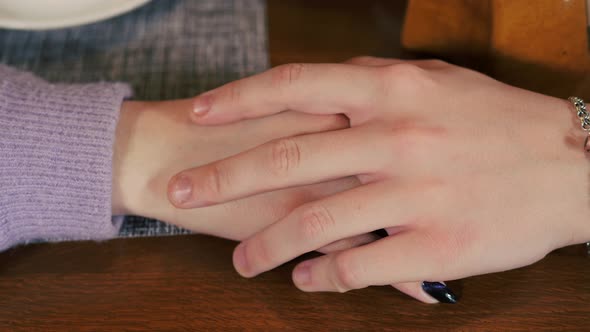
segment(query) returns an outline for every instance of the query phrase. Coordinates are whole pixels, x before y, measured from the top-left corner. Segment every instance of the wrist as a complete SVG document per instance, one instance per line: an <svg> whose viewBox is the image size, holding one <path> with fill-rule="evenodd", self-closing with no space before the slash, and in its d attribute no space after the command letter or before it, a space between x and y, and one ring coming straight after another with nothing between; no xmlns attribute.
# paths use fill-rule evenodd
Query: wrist
<svg viewBox="0 0 590 332"><path fill-rule="evenodd" d="M190 133L187 129L189 124L183 125L182 113L186 113L190 106L187 102L180 100L167 102L152 102L130 101L124 102L121 107L120 118L116 131L113 161L113 184L112 198L113 214L118 215L130 214L156 218L166 217L158 212L167 207L165 196L165 176L172 176L174 170L178 167L186 166L187 161L182 157L188 155L181 152L185 148L190 149L190 162L199 162L200 158L199 149L193 148L201 142L193 136L198 135L198 129L193 127Z"/></svg>
<svg viewBox="0 0 590 332"><path fill-rule="evenodd" d="M576 156L572 160L573 167L571 169L572 175L571 179L572 184L570 197L576 201L577 209L570 214L571 218L570 241L566 242L565 245L572 245L590 241L590 152L587 152L585 146L588 133L582 129L577 115L577 111L570 102L567 102L567 115L571 121L571 128L565 140L567 145L567 150L571 151L573 156ZM566 178L570 178L569 174Z"/></svg>
<svg viewBox="0 0 590 332"><path fill-rule="evenodd" d="M125 184L129 181L124 180L127 173L123 171L128 160L126 157L129 139L131 134L131 130L133 122L130 112L136 102L124 101L121 105L119 116L119 121L116 128L113 152L113 169L112 192L112 211L113 215L125 215L130 213L131 208L128 196Z"/></svg>
<svg viewBox="0 0 590 332"><path fill-rule="evenodd" d="M535 102L536 106L535 121L521 121L523 130L528 138L532 139L528 150L519 153L532 153L532 159L536 164L535 168L530 165L526 166L529 173L536 169L540 172L530 177L536 182L529 185L536 190L529 195L540 195L544 203L538 210L529 210L529 214L539 221L536 227L546 228L548 237L540 240L546 242L549 250L580 243L590 240L590 160L582 147L587 133L580 128L580 123L571 104L567 100L544 96L535 95L543 102ZM523 202L528 201L524 198Z"/></svg>

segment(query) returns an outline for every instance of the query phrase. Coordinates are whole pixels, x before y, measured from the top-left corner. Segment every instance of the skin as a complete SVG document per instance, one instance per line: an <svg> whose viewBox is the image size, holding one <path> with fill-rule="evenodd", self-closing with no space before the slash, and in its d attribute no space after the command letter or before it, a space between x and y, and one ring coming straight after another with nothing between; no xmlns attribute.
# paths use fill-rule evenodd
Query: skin
<svg viewBox="0 0 590 332"><path fill-rule="evenodd" d="M341 116L329 117L301 114L293 112L224 126L208 127L195 127L186 115L192 107L192 100L177 100L162 102L139 102L131 101L123 103L115 139L113 190L113 215L138 215L163 220L197 232L235 240L242 240L285 216L296 206L358 186L358 180L352 177L250 197L197 210L179 210L170 204L166 195L167 183L172 175L185 168L206 164L255 147L265 142L279 138L340 129L348 126L348 122ZM373 240L373 236L363 235L352 239L347 239L336 244L342 248ZM236 222L228 228L228 221Z"/></svg>
<svg viewBox="0 0 590 332"><path fill-rule="evenodd" d="M320 115L344 114L349 119L351 128L278 140L209 164L183 171L172 178L168 190L170 200L177 208L198 210L260 194L352 176L358 179L360 186L302 204L281 219L241 242L234 251L234 266L241 275L251 278L307 252L315 250L335 241L384 228L391 235L371 243L337 251L300 263L293 272L294 284L303 291L346 291L374 285L390 284L424 302L434 302L420 290L420 282L450 280L516 268L534 263L556 248L587 241L590 237L588 184L589 164L582 147L585 136L568 102L506 85L476 72L439 61L407 61L364 57L345 64L297 64L281 66L255 76L231 83L195 98L192 120L202 126L214 126L281 113L287 110ZM214 187L205 185L212 182L222 184ZM182 187L185 195L174 194ZM180 186L178 179L190 179Z"/></svg>

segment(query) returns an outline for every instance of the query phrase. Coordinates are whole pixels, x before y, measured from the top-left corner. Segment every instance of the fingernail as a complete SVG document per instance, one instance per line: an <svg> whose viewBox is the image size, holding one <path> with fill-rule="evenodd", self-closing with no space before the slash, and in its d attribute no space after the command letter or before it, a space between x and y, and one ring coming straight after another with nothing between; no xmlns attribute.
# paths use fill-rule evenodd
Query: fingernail
<svg viewBox="0 0 590 332"><path fill-rule="evenodd" d="M311 275L310 266L304 262L295 268L295 270L293 274L293 278L296 285L302 286L309 285L311 282Z"/></svg>
<svg viewBox="0 0 590 332"><path fill-rule="evenodd" d="M188 176L181 175L175 179L172 185L171 194L171 198L176 205L181 205L187 202L191 199L193 187L191 179Z"/></svg>
<svg viewBox="0 0 590 332"><path fill-rule="evenodd" d="M196 98L193 105L193 114L198 117L201 117L208 113L211 108L212 102L212 96L208 94L206 94L196 97Z"/></svg>
<svg viewBox="0 0 590 332"><path fill-rule="evenodd" d="M374 234L382 238L384 238L388 236L389 235L385 229L380 229L373 231Z"/></svg>
<svg viewBox="0 0 590 332"><path fill-rule="evenodd" d="M429 295L435 299L442 303L447 303L454 304L458 302L456 295L452 291L452 290L443 283L439 282L431 282L424 281L422 284L422 289Z"/></svg>
<svg viewBox="0 0 590 332"><path fill-rule="evenodd" d="M246 256L246 251L245 249L246 245L242 242L243 243L239 244L235 251L234 256L234 264L237 271L242 275L246 273L248 269L248 264Z"/></svg>

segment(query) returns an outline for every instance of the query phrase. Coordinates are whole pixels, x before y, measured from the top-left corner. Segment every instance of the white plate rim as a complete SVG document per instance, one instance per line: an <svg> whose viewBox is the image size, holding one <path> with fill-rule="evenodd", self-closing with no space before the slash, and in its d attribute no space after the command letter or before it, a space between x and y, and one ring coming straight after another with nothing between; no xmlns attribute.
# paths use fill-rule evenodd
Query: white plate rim
<svg viewBox="0 0 590 332"><path fill-rule="evenodd" d="M4 17L0 17L0 28L16 29L21 30L41 30L56 29L70 27L97 22L102 20L107 19L132 10L145 4L152 0L128 0L126 1L121 1L120 5L116 6L106 7L102 10L88 13L83 15L78 15L74 17L66 18L39 20L13 19Z"/></svg>

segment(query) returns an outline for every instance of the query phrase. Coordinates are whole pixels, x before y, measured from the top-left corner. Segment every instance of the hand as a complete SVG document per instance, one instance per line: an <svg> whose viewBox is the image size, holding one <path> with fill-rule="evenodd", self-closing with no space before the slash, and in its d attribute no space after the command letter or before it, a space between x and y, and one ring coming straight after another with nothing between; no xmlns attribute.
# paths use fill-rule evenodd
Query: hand
<svg viewBox="0 0 590 332"><path fill-rule="evenodd" d="M588 163L582 151L583 134L566 101L511 87L476 72L438 61L404 61L361 57L348 64L287 65L226 85L196 98L193 120L202 125L215 125L264 116L288 110L317 114L346 114L352 128L279 140L223 160L183 172L171 181L184 177L192 179L194 188L202 188L187 201L173 201L181 208L204 207L270 191L356 175L362 186L302 205L282 219L242 242L234 251L234 265L241 275L251 277L275 267L297 256L337 240L384 228L391 236L363 246L336 252L298 264L293 275L295 285L305 291L346 291L373 285L393 284L403 291L425 302L434 302L421 290L420 281L448 280L521 267L539 260L553 249L590 239L588 192ZM223 184L215 187L203 185L211 182Z"/></svg>
<svg viewBox="0 0 590 332"><path fill-rule="evenodd" d="M342 179L321 184L289 189L234 201L198 210L177 210L169 203L165 193L169 178L182 169L205 164L240 152L277 138L343 128L349 124L344 117L338 116L329 117L308 115L291 112L256 120L242 122L230 125L213 127L195 127L186 115L192 104L189 99L163 102L125 102L122 107L121 116L117 130L114 163L113 208L115 214L134 214L163 220L199 232L231 239L244 239L284 216L295 207L310 201L357 186L359 182L354 178ZM359 243L364 243L373 239L369 234L358 238L348 240L339 245L346 247ZM214 183L202 183L203 186L214 187Z"/></svg>

